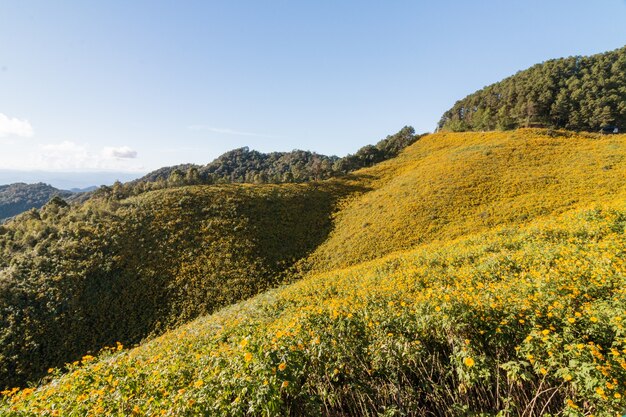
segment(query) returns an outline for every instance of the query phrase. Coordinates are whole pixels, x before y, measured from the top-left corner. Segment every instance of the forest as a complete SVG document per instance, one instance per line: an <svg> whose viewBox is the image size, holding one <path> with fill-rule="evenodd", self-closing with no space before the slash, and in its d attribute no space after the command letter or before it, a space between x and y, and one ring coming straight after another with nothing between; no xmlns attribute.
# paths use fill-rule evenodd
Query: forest
<svg viewBox="0 0 626 417"><path fill-rule="evenodd" d="M368 167L396 156L405 148L418 140L422 135L416 134L413 127L405 126L400 131L381 140L374 145L368 145L361 148L355 153L342 157L321 155L314 152L298 150L283 152L262 153L245 147L227 152L206 165L183 164L171 167L161 168L123 186L117 185L118 192L127 195L148 190L174 186L203 184L244 183L262 184L267 183L298 183L322 180L346 174L361 168ZM100 192L110 191L105 188Z"/></svg>
<svg viewBox="0 0 626 417"><path fill-rule="evenodd" d="M626 47L617 50L590 56L578 56L551 60L533 66L501 81L486 87L456 102L452 108L444 113L438 124L439 129L453 131L473 131L508 130L523 127L538 127L564 129L576 131L599 131L602 127L611 126L626 130Z"/></svg>
<svg viewBox="0 0 626 417"><path fill-rule="evenodd" d="M71 197L73 193L69 191L63 191L43 183L31 184L17 183L6 185L0 185L0 222L27 210L34 208L40 208L52 198L55 196L66 198Z"/></svg>

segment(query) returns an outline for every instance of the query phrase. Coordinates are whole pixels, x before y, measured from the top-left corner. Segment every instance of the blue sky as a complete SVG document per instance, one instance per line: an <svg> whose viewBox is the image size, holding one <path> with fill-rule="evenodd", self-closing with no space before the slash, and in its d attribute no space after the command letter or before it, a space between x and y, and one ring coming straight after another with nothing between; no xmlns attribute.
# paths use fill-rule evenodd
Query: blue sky
<svg viewBox="0 0 626 417"><path fill-rule="evenodd" d="M475 1L227 1L60 1L2 0L0 11L0 169L76 171L144 171L183 162L206 163L231 148L247 146L263 151L303 149L341 156L380 139L406 125L413 125L418 132L432 131L442 113L463 96L533 64L555 57L594 54L626 45L626 4L625 0Z"/></svg>

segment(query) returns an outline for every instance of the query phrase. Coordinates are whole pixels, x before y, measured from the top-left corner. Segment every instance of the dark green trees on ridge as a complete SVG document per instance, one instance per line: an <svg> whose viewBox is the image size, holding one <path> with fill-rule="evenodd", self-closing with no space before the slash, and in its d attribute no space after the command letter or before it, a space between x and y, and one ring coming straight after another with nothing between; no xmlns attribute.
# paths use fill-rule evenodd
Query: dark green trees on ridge
<svg viewBox="0 0 626 417"><path fill-rule="evenodd" d="M288 152L280 152L264 153L244 147L232 150L220 156L206 165L185 164L161 168L152 172L137 180L126 184L118 184L117 189L125 196L138 194L144 191L184 185L236 183L254 183L258 184L269 183L300 183L326 179L346 174L352 171L373 165L396 156L405 148L419 139L422 135L416 135L413 127L405 126L400 131L381 140L374 145L368 145L361 148L355 153L344 157L328 156L309 151L295 150ZM100 194L112 191L107 188L100 189Z"/></svg>
<svg viewBox="0 0 626 417"><path fill-rule="evenodd" d="M16 183L7 185L0 185L0 223L4 219L9 218L32 208L40 208L54 196L59 196L65 198L72 196L72 192L59 190L49 185L41 183L33 184Z"/></svg>
<svg viewBox="0 0 626 417"><path fill-rule="evenodd" d="M578 56L546 61L482 89L459 101L441 117L438 127L445 130L458 131L506 130L524 127L546 127L580 131L596 131L609 124L626 130L626 46L618 50L586 57Z"/></svg>

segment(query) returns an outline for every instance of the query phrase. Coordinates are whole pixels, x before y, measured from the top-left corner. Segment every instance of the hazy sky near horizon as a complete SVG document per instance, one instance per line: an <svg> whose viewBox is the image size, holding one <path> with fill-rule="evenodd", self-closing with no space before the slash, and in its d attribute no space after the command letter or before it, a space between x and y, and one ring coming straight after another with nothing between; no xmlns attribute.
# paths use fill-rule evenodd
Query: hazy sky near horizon
<svg viewBox="0 0 626 417"><path fill-rule="evenodd" d="M467 94L539 62L556 57L594 54L626 45L626 0L564 0L512 2L499 0L469 1L242 1L93 1L1 0L0 15L0 169L76 171L148 171L163 166L189 162L204 164L226 151L244 145L262 151L302 149L342 156L411 124L419 132L432 131L442 113Z"/></svg>

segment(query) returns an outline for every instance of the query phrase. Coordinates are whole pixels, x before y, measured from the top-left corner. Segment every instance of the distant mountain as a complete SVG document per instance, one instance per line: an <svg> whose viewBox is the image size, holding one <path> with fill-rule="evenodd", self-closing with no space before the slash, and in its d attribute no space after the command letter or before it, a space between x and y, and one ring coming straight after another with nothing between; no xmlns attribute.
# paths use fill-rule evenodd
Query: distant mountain
<svg viewBox="0 0 626 417"><path fill-rule="evenodd" d="M0 169L0 184L26 183L30 184L39 183L44 183L49 184L56 188L64 190L80 189L82 192L86 188L103 185L111 185L117 180L124 182L140 177L144 173L112 172L64 172L42 171L25 171Z"/></svg>
<svg viewBox="0 0 626 417"><path fill-rule="evenodd" d="M21 183L14 183L16 184L0 185L0 221L7 219L30 209L35 208L40 208L55 196L66 198L74 194L70 191L61 190L44 183L31 184Z"/></svg>
<svg viewBox="0 0 626 417"><path fill-rule="evenodd" d="M626 47L617 50L587 57L579 56L551 60L533 66L501 81L484 88L460 100L443 115L439 123L439 129L451 131L469 131L506 130L524 127L539 127L562 128L578 131L599 131L602 127L611 126L626 130Z"/></svg>
<svg viewBox="0 0 626 417"><path fill-rule="evenodd" d="M74 193L79 193L90 192L95 190L99 187L95 186L88 186L90 187L80 188L72 188L68 191L70 191Z"/></svg>

